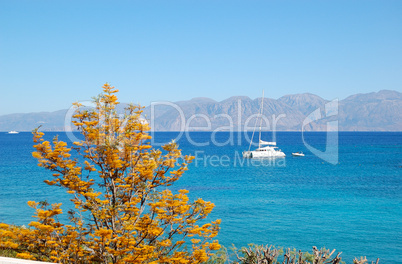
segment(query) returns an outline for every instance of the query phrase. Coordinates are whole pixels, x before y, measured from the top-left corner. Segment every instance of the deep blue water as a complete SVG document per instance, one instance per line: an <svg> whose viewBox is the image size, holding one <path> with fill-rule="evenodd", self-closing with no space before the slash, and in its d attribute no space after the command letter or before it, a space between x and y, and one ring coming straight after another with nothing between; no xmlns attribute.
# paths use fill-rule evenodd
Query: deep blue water
<svg viewBox="0 0 402 264"><path fill-rule="evenodd" d="M189 195L193 200L199 197L213 202L216 206L209 219L222 218L221 230L218 238L223 245L241 247L250 243L265 244L309 250L313 246L331 248L342 252L343 259L349 262L354 256L366 255L370 261L380 257L380 263L402 263L402 132L339 132L339 159L336 165L328 163L310 152L303 143L301 133L297 132L277 132L276 139L278 145L288 156L284 159L263 162L244 160L240 157L241 151L248 149L248 143L243 133L226 133L192 132L177 139L184 153L196 156L188 171L171 189L176 190L184 188L190 191ZM28 225L32 218L33 211L25 204L28 200L56 202L63 202L68 206L68 197L63 190L48 186L42 180L51 178L51 173L36 166L36 160L30 155L33 150L32 136L29 132L15 135L0 132L0 222ZM325 151L326 133L313 132L304 134L307 143L322 151ZM167 142L176 137L178 133L155 133L155 144ZM296 151L304 151L306 157L293 157L289 154ZM60 139L68 140L66 135L60 132ZM265 133L264 139L270 140L271 133ZM57 133L46 133L46 137L51 138Z"/></svg>

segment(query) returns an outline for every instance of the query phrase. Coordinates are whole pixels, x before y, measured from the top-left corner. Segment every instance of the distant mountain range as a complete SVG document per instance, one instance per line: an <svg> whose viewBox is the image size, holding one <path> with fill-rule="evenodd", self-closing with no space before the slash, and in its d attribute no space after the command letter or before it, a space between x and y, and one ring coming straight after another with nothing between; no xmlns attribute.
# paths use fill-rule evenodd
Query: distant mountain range
<svg viewBox="0 0 402 264"><path fill-rule="evenodd" d="M264 99L264 113L265 121L263 125L265 130L294 131L306 130L311 131L323 131L327 129L327 123L337 121L339 131L402 131L402 93L395 91L383 90L377 93L355 94L337 102L331 102L316 95L307 93L284 96L276 100L268 98ZM186 101L174 102L157 102L152 104L144 109L144 117L148 120L155 131L178 131L182 130L195 131L217 130L221 131L234 130L253 129L261 104L261 98L254 99L244 96L234 96L220 102L207 98L196 98ZM43 131L65 131L64 125L67 109L53 112L45 112L18 114L12 114L0 116L0 131L29 131L41 125Z"/></svg>

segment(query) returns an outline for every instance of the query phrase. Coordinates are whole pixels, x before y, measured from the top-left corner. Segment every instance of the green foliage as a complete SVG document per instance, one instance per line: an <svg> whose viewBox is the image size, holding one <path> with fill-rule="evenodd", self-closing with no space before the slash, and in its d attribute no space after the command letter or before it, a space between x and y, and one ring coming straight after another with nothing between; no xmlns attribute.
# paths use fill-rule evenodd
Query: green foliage
<svg viewBox="0 0 402 264"><path fill-rule="evenodd" d="M17 254L18 253L14 250L10 249L0 249L0 256L12 258L15 258Z"/></svg>
<svg viewBox="0 0 402 264"><path fill-rule="evenodd" d="M223 264L228 262L229 260L229 256L226 248L222 246L221 247L221 248L212 255L209 260L203 263L204 264Z"/></svg>
<svg viewBox="0 0 402 264"><path fill-rule="evenodd" d="M312 253L308 252L303 252L294 248L292 249L289 248L285 250L282 248L278 248L274 246L268 246L252 244L249 244L248 247L237 248L233 245L229 249L230 255L227 250L223 247L211 257L209 261L208 261L203 264L281 264L344 264L345 262L341 260L340 253L334 256L335 250L330 251L330 250L323 248L319 250L314 246ZM353 261L354 264L370 264L365 257L360 257L360 259L355 258ZM378 260L374 263L378 263L379 259Z"/></svg>

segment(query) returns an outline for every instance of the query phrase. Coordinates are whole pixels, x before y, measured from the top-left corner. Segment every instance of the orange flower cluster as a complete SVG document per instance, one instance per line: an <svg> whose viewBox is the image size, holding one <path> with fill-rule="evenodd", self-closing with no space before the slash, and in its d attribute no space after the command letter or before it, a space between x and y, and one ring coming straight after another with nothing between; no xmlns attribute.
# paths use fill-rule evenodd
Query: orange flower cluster
<svg viewBox="0 0 402 264"><path fill-rule="evenodd" d="M106 83L103 87L104 93L95 99L96 109L90 110L76 103L77 110L73 122L82 135L84 139L70 147L56 137L50 142L43 139L43 134L37 130L33 132L36 151L32 155L38 159L39 165L53 172L53 179L44 181L48 184L61 187L74 197L71 200L76 207L69 212L70 225L59 223L56 216L63 214L59 204L47 205L28 201L29 206L36 208L36 221L30 223L29 228L0 224L0 249L12 249L19 252L17 257L64 263L201 263L207 261L212 251L220 248L219 242L211 240L218 235L220 220L200 225L196 225L211 213L214 204L199 199L190 203L186 190L180 190L177 195L166 189L181 177L194 157L182 156L176 143L172 142L159 149L153 149L149 143L148 125L140 117L141 107L130 105L126 108L124 118L120 117L116 109L118 104L115 88ZM82 157L72 158L73 151Z"/></svg>

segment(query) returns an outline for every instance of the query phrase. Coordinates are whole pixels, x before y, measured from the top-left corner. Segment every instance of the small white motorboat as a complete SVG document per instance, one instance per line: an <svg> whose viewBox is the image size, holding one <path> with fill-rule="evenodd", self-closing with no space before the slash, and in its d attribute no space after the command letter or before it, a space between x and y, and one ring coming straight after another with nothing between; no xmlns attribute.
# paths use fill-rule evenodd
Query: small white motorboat
<svg viewBox="0 0 402 264"><path fill-rule="evenodd" d="M19 132L15 131L9 131L8 134L19 134Z"/></svg>
<svg viewBox="0 0 402 264"><path fill-rule="evenodd" d="M291 154L293 155L291 156L300 156L301 157L306 155L302 153L304 152L296 152Z"/></svg>

